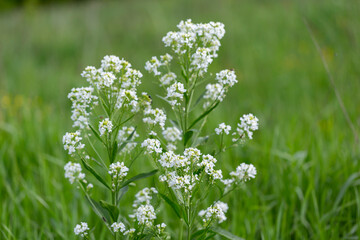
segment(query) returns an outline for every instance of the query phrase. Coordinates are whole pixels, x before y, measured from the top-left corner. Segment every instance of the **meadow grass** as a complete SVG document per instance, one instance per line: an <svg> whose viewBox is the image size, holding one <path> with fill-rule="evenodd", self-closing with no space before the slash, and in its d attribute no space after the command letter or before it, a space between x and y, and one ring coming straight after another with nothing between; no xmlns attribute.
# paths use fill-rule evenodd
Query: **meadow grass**
<svg viewBox="0 0 360 240"><path fill-rule="evenodd" d="M359 1L221 1L150 1L92 2L76 5L61 5L5 12L0 15L0 230L2 239L75 239L72 228L81 220L89 220L89 225L97 227L97 234L102 237L101 225L80 194L64 177L63 165L69 160L62 146L61 137L70 127L70 103L66 96L72 87L84 85L79 73L86 65L96 65L105 54L113 54L125 58L144 73L142 88L157 91L153 78L143 70L145 61L166 51L159 40L182 19L192 18L194 22L220 21L225 24L227 32L223 40L219 55L210 68L213 73L225 68L235 68L240 81L221 105L209 118L210 131L220 122L234 124L242 114L252 112L260 118L260 128L253 141L243 148L234 149L221 159L222 168L230 171L241 162L253 163L258 170L258 177L227 199L230 206L229 220L221 224L222 227L245 239L360 239L360 194L359 147L343 115L318 53L302 20L306 18L320 46L351 119L359 132L360 46ZM138 164L139 173L151 165ZM131 192L123 201L133 201ZM171 213L159 217L171 219ZM149 179L138 184L145 186ZM161 105L161 100L154 98L156 103Z"/></svg>

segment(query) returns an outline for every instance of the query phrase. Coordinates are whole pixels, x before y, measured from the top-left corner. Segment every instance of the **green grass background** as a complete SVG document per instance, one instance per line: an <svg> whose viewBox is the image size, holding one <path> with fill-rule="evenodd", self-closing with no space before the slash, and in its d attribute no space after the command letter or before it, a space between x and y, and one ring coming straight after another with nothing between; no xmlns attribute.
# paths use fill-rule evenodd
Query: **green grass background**
<svg viewBox="0 0 360 240"><path fill-rule="evenodd" d="M360 121L360 2L355 0L301 1L212 0L190 1L168 1L136 0L138 1L90 2L74 5L53 5L37 8L17 9L0 14L0 239L74 239L73 228L79 221L88 221L102 237L101 226L81 195L64 177L63 166L68 159L61 142L62 135L71 128L70 103L66 97L71 88L85 84L79 73L88 65L98 65L103 55L112 54L125 58L144 73L142 89L156 88L152 77L144 72L143 65L151 56L165 53L161 38L182 19L192 18L194 22L221 21L226 25L226 32L218 57L211 66L212 73L227 68L235 68L240 81L219 108L210 115L208 128L211 132L219 122L235 123L242 114L252 112L260 118L260 129L255 135L255 139L245 147L231 150L222 161L223 169L228 172L241 162L253 163L258 169L258 177L227 200L230 206L228 220L220 226L246 239L360 239L360 197L359 144L355 143L353 134L345 120L321 61L303 21L305 17L318 41L349 115L358 132ZM124 205L129 205L133 198L129 195ZM172 225L171 216L162 214Z"/></svg>

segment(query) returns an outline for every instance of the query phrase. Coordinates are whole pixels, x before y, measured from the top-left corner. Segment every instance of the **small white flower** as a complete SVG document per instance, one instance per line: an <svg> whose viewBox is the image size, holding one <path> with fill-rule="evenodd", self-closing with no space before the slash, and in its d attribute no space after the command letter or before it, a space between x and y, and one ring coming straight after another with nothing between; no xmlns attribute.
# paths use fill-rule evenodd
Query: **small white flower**
<svg viewBox="0 0 360 240"><path fill-rule="evenodd" d="M101 59L101 68L105 71L113 71L117 73L119 73L123 66L121 65L121 61L119 58L119 57L112 55L107 55L105 56L104 57L102 61Z"/></svg>
<svg viewBox="0 0 360 240"><path fill-rule="evenodd" d="M78 163L74 163L70 161L64 166L65 174L65 178L69 179L70 183L72 184L77 180L82 180L85 178L85 174L82 171L81 165Z"/></svg>
<svg viewBox="0 0 360 240"><path fill-rule="evenodd" d="M100 135L101 137L104 133L108 133L112 132L112 129L113 125L111 121L110 122L109 118L105 118L104 120L99 123L99 129Z"/></svg>
<svg viewBox="0 0 360 240"><path fill-rule="evenodd" d="M232 134L234 135L238 135L237 137L233 139L234 142L239 140L239 139L243 140L247 137L248 139L252 139L253 134L253 130L254 131L258 130L258 125L259 127L258 121L259 121L257 117L250 113L250 114L243 115L240 119L240 123L237 124L237 128L235 133Z"/></svg>
<svg viewBox="0 0 360 240"><path fill-rule="evenodd" d="M231 70L223 70L216 74L216 80L221 84L225 86L227 86L231 87L238 82L236 78L235 72Z"/></svg>
<svg viewBox="0 0 360 240"><path fill-rule="evenodd" d="M143 122L148 124L150 125L154 125L159 124L159 126L163 129L165 125L166 117L164 111L158 108L152 109L153 108L148 108L144 110L144 115Z"/></svg>
<svg viewBox="0 0 360 240"><path fill-rule="evenodd" d="M151 199L153 194L157 194L159 192L154 188L147 188L147 187L139 191L135 196L136 198L133 204L133 207L136 208L142 204L150 204Z"/></svg>
<svg viewBox="0 0 360 240"><path fill-rule="evenodd" d="M182 139L182 133L178 128L174 127L167 127L162 133L165 139L169 142L175 142Z"/></svg>
<svg viewBox="0 0 360 240"><path fill-rule="evenodd" d="M169 85L174 82L175 82L176 78L176 77L175 73L171 72L164 74L159 80L161 84L159 85L164 86L165 86Z"/></svg>
<svg viewBox="0 0 360 240"><path fill-rule="evenodd" d="M155 76L159 75L162 73L158 71L158 68L162 65L160 61L156 58L158 57L153 56L151 60L147 61L145 65L145 70L146 70L150 73L154 73Z"/></svg>
<svg viewBox="0 0 360 240"><path fill-rule="evenodd" d="M221 84L217 83L215 84L209 84L206 86L206 90L205 94L203 98L206 100L203 106L205 108L206 108L210 106L217 101L218 101L222 102L225 97L226 93L226 89Z"/></svg>
<svg viewBox="0 0 360 240"><path fill-rule="evenodd" d="M88 235L88 231L90 230L87 223L85 222L81 222L81 223L76 225L74 229L75 236L76 235L81 235L79 236L83 237Z"/></svg>
<svg viewBox="0 0 360 240"><path fill-rule="evenodd" d="M166 224L164 223L160 223L162 224L158 224L155 226L157 233L158 234L162 234L164 231L166 227Z"/></svg>
<svg viewBox="0 0 360 240"><path fill-rule="evenodd" d="M136 94L136 91L132 90L127 90L121 89L118 94L117 96L117 100L115 106L118 109L125 108L130 109L131 112L136 112L140 110L138 102L138 98Z"/></svg>
<svg viewBox="0 0 360 240"><path fill-rule="evenodd" d="M82 149L86 146L82 143L81 142L82 138L80 132L81 131L75 131L77 132L69 133L67 132L63 137L63 141L64 149L68 151L68 154L72 154L72 153L76 152L76 150Z"/></svg>
<svg viewBox="0 0 360 240"><path fill-rule="evenodd" d="M194 69L199 72L200 77L201 76L205 73L207 72L208 67L212 62L213 61L211 51L209 48L198 48L194 54L192 56L191 64Z"/></svg>
<svg viewBox="0 0 360 240"><path fill-rule="evenodd" d="M139 224L144 224L148 226L151 226L156 217L155 211L153 206L149 204L145 204L147 205L142 205L137 208L132 216L136 218Z"/></svg>
<svg viewBox="0 0 360 240"><path fill-rule="evenodd" d="M125 231L123 235L125 236L126 235L130 235L131 236L135 233L136 229L132 228L128 229L130 230Z"/></svg>
<svg viewBox="0 0 360 240"><path fill-rule="evenodd" d="M218 128L215 129L216 134L219 135L223 133L225 133L227 135L229 134L231 130L231 126L229 125L224 124L226 123L222 123L220 124L219 124Z"/></svg>
<svg viewBox="0 0 360 240"><path fill-rule="evenodd" d="M165 55L160 56L161 64L162 65L168 65L171 61L173 58L170 54L166 53Z"/></svg>
<svg viewBox="0 0 360 240"><path fill-rule="evenodd" d="M117 183L121 183L123 179L127 176L129 170L130 169L125 166L124 162L115 162L117 163L113 163L109 166L109 170L108 172L112 177L113 182L113 186L114 188Z"/></svg>
<svg viewBox="0 0 360 240"><path fill-rule="evenodd" d="M122 233L126 230L125 225L121 222L114 222L111 226L111 227L115 233L118 232L122 232Z"/></svg>
<svg viewBox="0 0 360 240"><path fill-rule="evenodd" d="M201 210L199 213L199 215L202 219L205 225L206 224L210 223L211 221L215 221L219 223L221 223L227 219L225 215L225 214L228 210L228 206L227 204L220 201L217 201L211 206L205 210Z"/></svg>
<svg viewBox="0 0 360 240"><path fill-rule="evenodd" d="M230 175L231 176L235 179L239 181L243 181L245 182L251 179L251 178L255 178L255 177L257 173L256 169L252 164L248 164L242 163L236 168L236 171L231 172Z"/></svg>
<svg viewBox="0 0 360 240"><path fill-rule="evenodd" d="M179 82L175 82L175 83L168 87L167 90L167 94L166 98L170 100L170 103L173 107L177 105L180 105L179 101L181 102L183 99L184 94L186 91L183 84Z"/></svg>
<svg viewBox="0 0 360 240"><path fill-rule="evenodd" d="M72 114L71 118L74 122L73 127L78 127L82 129L88 126L89 123L88 120L90 114L89 110L91 110L92 106L97 104L97 96L92 95L92 94L94 90L92 87L83 87L81 88L73 88L69 94L68 93L68 97L72 102Z"/></svg>
<svg viewBox="0 0 360 240"><path fill-rule="evenodd" d="M151 154L151 153L155 152L157 153L161 153L162 151L161 145L160 141L156 139L151 139L149 138L145 140L144 141L141 145L141 147L146 148L146 152Z"/></svg>

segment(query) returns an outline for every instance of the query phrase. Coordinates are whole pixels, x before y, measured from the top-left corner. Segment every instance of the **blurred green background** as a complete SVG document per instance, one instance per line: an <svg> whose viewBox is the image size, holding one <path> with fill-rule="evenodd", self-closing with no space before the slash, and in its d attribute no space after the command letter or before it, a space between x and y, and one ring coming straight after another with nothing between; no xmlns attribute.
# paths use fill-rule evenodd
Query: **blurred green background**
<svg viewBox="0 0 360 240"><path fill-rule="evenodd" d="M245 188L226 200L230 206L229 218L222 227L246 239L360 239L360 198L359 143L354 142L354 135L346 121L322 63L303 20L307 20L317 40L351 120L359 133L360 119L360 2L356 0L298 1L233 0L169 1L137 0L133 1L116 1L42 4L38 1L18 5L10 1L2 1L0 18L0 239L74 239L73 228L78 221L87 221L98 229L102 228L79 192L64 179L63 165L69 160L61 143L62 135L71 128L70 107L67 94L72 87L84 85L85 81L79 75L88 64L98 66L103 55L112 54L125 58L144 73L142 89L156 89L152 76L145 74L144 64L151 56L166 53L161 38L181 20L191 18L195 22L220 21L224 23L227 31L217 58L209 70L215 72L225 68L235 68L240 81L219 108L210 116L208 130L212 131L221 121L234 125L242 114L251 112L259 117L261 126L253 141L243 148L231 150L223 161L223 168L228 172L243 161L256 165L259 177L247 184Z"/></svg>

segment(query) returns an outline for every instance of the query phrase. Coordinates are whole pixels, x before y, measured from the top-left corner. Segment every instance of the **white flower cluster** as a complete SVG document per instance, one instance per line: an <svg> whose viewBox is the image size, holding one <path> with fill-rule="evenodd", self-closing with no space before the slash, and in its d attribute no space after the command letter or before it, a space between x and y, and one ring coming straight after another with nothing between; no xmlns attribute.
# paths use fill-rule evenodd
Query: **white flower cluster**
<svg viewBox="0 0 360 240"><path fill-rule="evenodd" d="M235 169L237 170L230 173L230 174L232 177L244 182L250 180L251 178L255 178L255 177L257 173L256 169L252 164L248 164L242 163Z"/></svg>
<svg viewBox="0 0 360 240"><path fill-rule="evenodd" d="M115 233L120 232L122 233L126 231L126 229L125 225L121 222L114 222L111 226L111 227Z"/></svg>
<svg viewBox="0 0 360 240"><path fill-rule="evenodd" d="M115 162L117 163L113 163L109 166L109 170L108 172L112 177L112 187L115 188L117 184L121 183L125 177L126 177L129 170L125 165L124 162Z"/></svg>
<svg viewBox="0 0 360 240"><path fill-rule="evenodd" d="M117 109L126 108L123 110L129 110L134 113L139 111L140 109L138 99L136 92L137 91L126 89L120 89L119 93L118 93L116 102L115 106Z"/></svg>
<svg viewBox="0 0 360 240"><path fill-rule="evenodd" d="M158 224L155 226L156 232L156 233L160 235L161 234L163 233L167 225L164 223L160 223L162 224Z"/></svg>
<svg viewBox="0 0 360 240"><path fill-rule="evenodd" d="M160 83L161 86L165 86L169 85L174 82L175 82L176 78L177 77L175 73L171 72L169 72L165 74L159 79Z"/></svg>
<svg viewBox="0 0 360 240"><path fill-rule="evenodd" d="M224 124L226 123L223 123L219 124L218 128L215 128L215 131L217 135L219 135L225 133L226 135L230 135L229 134L231 130L231 126L229 125Z"/></svg>
<svg viewBox="0 0 360 240"><path fill-rule="evenodd" d="M84 237L88 235L88 231L90 230L87 223L85 222L81 222L81 223L76 225L74 229L75 236L76 235L80 235L78 236Z"/></svg>
<svg viewBox="0 0 360 240"><path fill-rule="evenodd" d="M169 142L175 142L182 139L182 131L180 130L176 127L167 127L162 133L166 141L167 140Z"/></svg>
<svg viewBox="0 0 360 240"><path fill-rule="evenodd" d="M184 94L186 91L183 84L179 82L176 82L167 88L167 94L166 98L169 99L169 102L172 107L178 106L182 103L180 103L183 99Z"/></svg>
<svg viewBox="0 0 360 240"><path fill-rule="evenodd" d="M166 47L171 47L174 52L180 55L184 54L189 49L197 49L200 47L204 48L208 48L211 53L212 57L217 57L216 53L221 45L220 41L223 37L225 33L224 24L217 22L204 23L196 24L192 23L191 18L185 21L181 21L177 26L179 30L178 32L168 32L166 36L162 39Z"/></svg>
<svg viewBox="0 0 360 240"><path fill-rule="evenodd" d="M161 56L160 55L160 60L155 56L153 56L151 60L147 61L145 65L145 71L146 69L149 73L153 73L156 76L161 75L161 73L159 70L160 67L169 65L172 59L172 56L168 54L165 55Z"/></svg>
<svg viewBox="0 0 360 240"><path fill-rule="evenodd" d="M116 93L120 88L131 89L135 89L141 82L142 74L137 70L131 68L131 64L123 59L120 60L117 56L110 55L112 56L105 56L101 62L101 68L97 69L91 66L85 68L81 75L83 77L94 87L99 90L110 90Z"/></svg>
<svg viewBox="0 0 360 240"><path fill-rule="evenodd" d="M77 180L82 180L85 178L85 174L82 171L81 165L78 163L74 163L70 161L64 166L65 174L65 178L69 179L70 183L72 184Z"/></svg>
<svg viewBox="0 0 360 240"><path fill-rule="evenodd" d="M230 174L231 178L222 180L222 182L226 185L226 189L230 189L233 184L237 184L248 181L249 180L256 177L257 171L253 164L249 164L241 163L236 169L236 171L234 171L230 172Z"/></svg>
<svg viewBox="0 0 360 240"><path fill-rule="evenodd" d="M72 102L72 114L71 118L74 122L72 127L78 127L82 129L88 126L89 122L89 118L90 112L88 111L92 109L92 105L97 105L97 96L94 96L93 93L94 89L91 87L82 87L80 88L73 88L69 94L68 93L68 97Z"/></svg>
<svg viewBox="0 0 360 240"><path fill-rule="evenodd" d="M143 122L148 124L151 126L153 126L157 124L163 129L165 125L166 118L167 118L163 110L162 110L158 108L153 109L149 107L144 110L144 115Z"/></svg>
<svg viewBox="0 0 360 240"><path fill-rule="evenodd" d="M128 142L122 150L122 152L127 153L131 152L137 145L137 143L132 141L139 137L139 136L135 130L135 128L131 126L132 127L124 127L118 131L118 139L119 145L124 144L122 143ZM131 138L128 141L128 139L132 133L133 134Z"/></svg>
<svg viewBox="0 0 360 240"><path fill-rule="evenodd" d="M81 142L82 138L79 130L75 132L69 133L68 132L64 135L62 140L63 140L64 149L68 151L68 154L71 154L77 151L78 150L82 149L86 146L82 143Z"/></svg>
<svg viewBox="0 0 360 240"><path fill-rule="evenodd" d="M99 123L99 128L100 136L105 135L103 134L108 133L112 132L113 125L112 122L109 118L106 118Z"/></svg>
<svg viewBox="0 0 360 240"><path fill-rule="evenodd" d="M247 138L252 140L253 132L254 131L258 130L258 125L259 127L258 121L259 121L257 117L250 113L250 114L243 115L240 119L240 123L237 124L237 128L235 133L232 134L236 136L237 137L233 138L233 142L240 140L244 141Z"/></svg>
<svg viewBox="0 0 360 240"><path fill-rule="evenodd" d="M163 152L162 151L161 145L160 141L156 139L152 139L148 138L149 139L144 140L142 144L141 143L141 147L146 148L146 152L150 154L154 152L159 153Z"/></svg>
<svg viewBox="0 0 360 240"><path fill-rule="evenodd" d="M213 56L211 52L211 49L207 48L198 48L194 54L192 56L192 60L191 62L192 68L191 70L197 71L199 76L203 76L207 71L208 67L212 62L213 60Z"/></svg>
<svg viewBox="0 0 360 240"><path fill-rule="evenodd" d="M201 210L198 215L202 218L202 220L205 225L210 224L210 222L215 221L218 223L221 223L227 219L225 215L225 214L228 210L228 206L227 204L220 201L217 201L211 206L205 210Z"/></svg>
<svg viewBox="0 0 360 240"><path fill-rule="evenodd" d="M132 218L136 218L139 224L144 224L147 226L151 226L156 218L156 216L154 208L150 203L150 202L152 198L152 194L156 194L158 193L156 189L154 188L144 188L135 195L136 198L133 204L134 209L135 207L134 214L129 216Z"/></svg>
<svg viewBox="0 0 360 240"><path fill-rule="evenodd" d="M139 224L143 225L144 224L147 226L151 226L156 218L156 216L155 211L153 206L149 204L145 204L147 205L140 205L135 211L133 215L135 217Z"/></svg>
<svg viewBox="0 0 360 240"><path fill-rule="evenodd" d="M206 87L206 91L204 96L205 102L203 106L205 108L207 108L211 106L218 101L221 102L223 101L229 88L233 86L237 82L235 72L231 70L223 70L216 74L216 79L218 82L214 84L208 84Z"/></svg>
<svg viewBox="0 0 360 240"><path fill-rule="evenodd" d="M160 164L164 169L165 173L159 176L159 180L163 182L167 182L170 187L174 189L182 190L186 193L191 194L192 190L199 181L199 175L192 172L196 172L196 168L204 168L204 172L208 175L212 184L216 180L222 180L222 174L221 170L214 170L216 159L210 155L202 155L198 149L194 148L186 148L183 156L175 154L174 152L170 151L163 153L158 160ZM190 168L193 168L191 173Z"/></svg>
<svg viewBox="0 0 360 240"><path fill-rule="evenodd" d="M205 173L209 175L209 176L213 183L216 180L222 180L223 176L222 175L222 170L215 170L214 168L217 161L214 157L208 154L202 156L202 161L197 165L204 168Z"/></svg>
<svg viewBox="0 0 360 240"><path fill-rule="evenodd" d="M133 204L134 209L135 208L139 206L144 203L146 204L150 204L151 199L153 194L157 194L159 192L154 188L147 188L147 187L143 189L136 194L135 197L136 198Z"/></svg>
<svg viewBox="0 0 360 240"><path fill-rule="evenodd" d="M225 69L227 70L223 70L216 74L216 80L221 84L224 86L228 86L231 87L238 82L236 78L236 75L234 71Z"/></svg>

